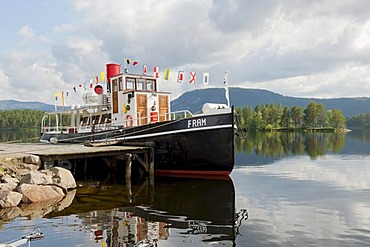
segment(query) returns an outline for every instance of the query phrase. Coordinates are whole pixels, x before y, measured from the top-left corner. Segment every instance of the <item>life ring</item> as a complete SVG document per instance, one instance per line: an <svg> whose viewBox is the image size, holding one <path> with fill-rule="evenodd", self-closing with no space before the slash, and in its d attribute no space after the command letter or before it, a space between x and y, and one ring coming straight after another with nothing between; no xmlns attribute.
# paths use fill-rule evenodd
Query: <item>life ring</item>
<svg viewBox="0 0 370 247"><path fill-rule="evenodd" d="M131 115L126 115L126 127L131 127L133 124L133 119Z"/></svg>

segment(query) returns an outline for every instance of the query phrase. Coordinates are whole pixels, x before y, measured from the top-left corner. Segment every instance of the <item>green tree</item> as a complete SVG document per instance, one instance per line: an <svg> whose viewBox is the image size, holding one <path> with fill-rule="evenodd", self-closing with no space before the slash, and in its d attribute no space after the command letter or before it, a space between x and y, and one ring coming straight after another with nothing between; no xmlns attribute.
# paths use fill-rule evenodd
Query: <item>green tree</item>
<svg viewBox="0 0 370 247"><path fill-rule="evenodd" d="M341 128L345 128L345 124L346 120L342 113L342 111L338 109L335 109L331 111L329 121L329 126L335 128L339 129Z"/></svg>
<svg viewBox="0 0 370 247"><path fill-rule="evenodd" d="M306 127L311 128L316 128L318 123L319 116L318 105L316 102L313 101L309 103L309 104L304 111L305 117L304 115L304 119Z"/></svg>
<svg viewBox="0 0 370 247"><path fill-rule="evenodd" d="M288 106L286 106L283 111L282 119L281 124L282 128L287 129L291 128L290 127L291 120L291 116L290 111Z"/></svg>
<svg viewBox="0 0 370 247"><path fill-rule="evenodd" d="M248 129L252 128L251 127L251 123L252 121L254 116L253 111L251 107L247 107L243 109L242 114L244 121L244 125L242 126Z"/></svg>
<svg viewBox="0 0 370 247"><path fill-rule="evenodd" d="M370 128L370 113L363 113L350 117L352 118L348 119L347 124L348 127L357 128Z"/></svg>
<svg viewBox="0 0 370 247"><path fill-rule="evenodd" d="M280 104L276 106L273 103L270 105L271 109L271 120L270 124L276 129L277 129L281 127L281 121L283 113L282 106Z"/></svg>
<svg viewBox="0 0 370 247"><path fill-rule="evenodd" d="M320 103L322 104L317 104L317 109L316 107L317 113L317 123L319 127L321 127L325 126L326 119L327 115L324 104Z"/></svg>
<svg viewBox="0 0 370 247"><path fill-rule="evenodd" d="M270 123L270 107L267 105L262 105L261 114L261 126L262 124L261 128L266 129L266 128Z"/></svg>
<svg viewBox="0 0 370 247"><path fill-rule="evenodd" d="M293 106L291 110L291 116L294 126L295 129L301 127L303 122L303 108L298 106Z"/></svg>

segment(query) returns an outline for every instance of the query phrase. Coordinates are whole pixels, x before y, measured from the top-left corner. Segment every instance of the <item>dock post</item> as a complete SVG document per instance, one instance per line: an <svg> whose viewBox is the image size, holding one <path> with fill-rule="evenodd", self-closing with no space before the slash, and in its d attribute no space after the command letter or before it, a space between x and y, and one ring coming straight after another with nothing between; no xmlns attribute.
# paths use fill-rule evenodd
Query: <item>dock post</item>
<svg viewBox="0 0 370 247"><path fill-rule="evenodd" d="M126 182L131 180L131 175L132 159L132 154L127 154L126 167L126 175L125 173Z"/></svg>
<svg viewBox="0 0 370 247"><path fill-rule="evenodd" d="M153 186L154 186L154 149L152 146L148 152L149 160L149 175L150 185Z"/></svg>
<svg viewBox="0 0 370 247"><path fill-rule="evenodd" d="M130 154L127 154L126 167L126 175L125 173L126 186L128 193L128 197L130 204L132 201L132 196L131 179L131 175L132 157L134 155Z"/></svg>
<svg viewBox="0 0 370 247"><path fill-rule="evenodd" d="M84 158L84 178L86 181L87 177L87 169L88 165L87 158Z"/></svg>

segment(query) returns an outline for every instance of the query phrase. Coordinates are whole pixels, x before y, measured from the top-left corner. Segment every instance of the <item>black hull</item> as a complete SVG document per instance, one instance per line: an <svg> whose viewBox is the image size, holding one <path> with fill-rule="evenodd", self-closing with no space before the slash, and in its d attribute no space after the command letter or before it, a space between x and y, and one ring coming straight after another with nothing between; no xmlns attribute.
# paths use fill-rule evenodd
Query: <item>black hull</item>
<svg viewBox="0 0 370 247"><path fill-rule="evenodd" d="M203 175L222 176L229 175L233 168L234 162L234 119L232 113L222 113L224 114L200 115L192 118L156 123L129 128L103 132L93 134L89 133L84 134L78 133L69 134L65 133L52 134L47 132L43 134L41 141L48 141L53 137L57 138L59 142L78 142L111 139L138 143L155 142L154 153L155 171L156 175L195 175L193 176Z"/></svg>

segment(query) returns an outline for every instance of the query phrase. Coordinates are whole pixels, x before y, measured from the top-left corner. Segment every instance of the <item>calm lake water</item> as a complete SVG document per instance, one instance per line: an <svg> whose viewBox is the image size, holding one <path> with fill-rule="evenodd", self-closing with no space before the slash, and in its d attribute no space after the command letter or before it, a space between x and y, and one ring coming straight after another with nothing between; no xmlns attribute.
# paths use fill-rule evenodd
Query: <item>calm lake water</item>
<svg viewBox="0 0 370 247"><path fill-rule="evenodd" d="M31 246L151 246L147 243L153 243L159 246L370 246L370 130L338 134L256 133L248 135L248 140L236 140L235 167L230 177L217 180L155 178L154 185L145 180L133 183L131 187L119 183L113 184L106 181L97 181L92 177L86 181L80 181L78 189L70 192L66 199L53 207L42 205L0 210L0 243L12 240L30 232L36 225L46 235L43 239L31 242ZM36 137L29 134L27 138Z"/></svg>

